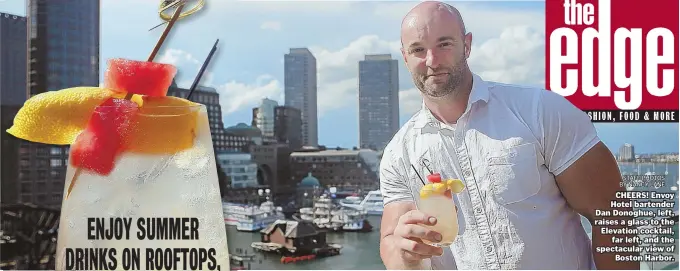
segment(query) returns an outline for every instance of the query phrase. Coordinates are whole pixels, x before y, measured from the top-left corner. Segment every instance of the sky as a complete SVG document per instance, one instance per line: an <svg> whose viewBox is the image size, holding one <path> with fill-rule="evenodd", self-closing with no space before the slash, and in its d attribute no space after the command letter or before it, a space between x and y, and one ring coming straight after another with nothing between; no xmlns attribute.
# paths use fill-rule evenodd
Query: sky
<svg viewBox="0 0 680 271"><path fill-rule="evenodd" d="M225 126L251 122L252 110L264 97L283 103L283 57L291 48L308 47L316 57L318 70L319 145L351 147L358 145L358 61L363 59L365 54L390 54L399 61L400 103L400 124L405 123L421 106L422 98L412 82L400 53L399 30L401 19L416 2L406 1L261 1L207 0L206 6L200 12L177 22L155 61L176 65L180 71L176 80L181 87L189 87L216 39L221 42L200 84L215 87L219 92ZM486 80L516 84L544 87L545 73L545 56L544 3L540 1L476 1L472 2L449 1L460 9L468 31L473 32L473 46L469 62L472 70ZM106 60L111 58L146 59L164 28L147 31L162 21L156 13L160 0L101 0L101 62L102 78L106 65ZM600 137L615 153L624 142L634 144L637 152L678 152L678 124L635 124L603 123L596 125ZM24 0L0 0L0 11L25 16Z"/></svg>

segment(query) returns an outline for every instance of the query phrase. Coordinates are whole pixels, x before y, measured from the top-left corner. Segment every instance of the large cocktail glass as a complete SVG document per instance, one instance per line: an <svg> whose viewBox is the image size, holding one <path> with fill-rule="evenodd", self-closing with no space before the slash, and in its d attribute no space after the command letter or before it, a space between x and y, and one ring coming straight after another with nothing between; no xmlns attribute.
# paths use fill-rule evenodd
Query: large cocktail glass
<svg viewBox="0 0 680 271"><path fill-rule="evenodd" d="M140 270L146 270L146 249L187 248L215 249L214 257L221 270L229 270L229 259L226 233L216 167L206 108L199 104L148 108L140 114L144 121L138 121L137 133L152 133L137 137L133 137L128 151L123 152L116 161L114 169L107 177L71 166L67 170L58 239L56 270L66 270L66 248L116 248L117 269L122 270L121 257L124 248L139 248L142 260ZM146 240L138 240L138 219L159 219L163 218L198 218L198 240ZM129 240L88 240L89 225L88 218L103 218L106 226L110 230L110 218L131 219ZM181 146L183 138L175 135L187 129L193 132L189 146L177 151L161 152L165 148ZM75 184L68 197L68 188L74 180ZM188 270L192 268L183 268L180 260L178 270ZM201 270L207 270L208 263L204 263ZM145 221L144 228L150 228L149 222ZM167 131L162 134L153 131ZM96 110L93 114L102 114Z"/></svg>
<svg viewBox="0 0 680 271"><path fill-rule="evenodd" d="M427 228L436 231L442 235L442 239L439 243L434 243L424 240L425 243L430 245L443 247L451 245L459 232L456 205L452 197L451 189L442 183L424 185L420 191L420 196L417 200L417 208L421 211L428 215L433 216L437 219L437 223L433 226L423 225Z"/></svg>

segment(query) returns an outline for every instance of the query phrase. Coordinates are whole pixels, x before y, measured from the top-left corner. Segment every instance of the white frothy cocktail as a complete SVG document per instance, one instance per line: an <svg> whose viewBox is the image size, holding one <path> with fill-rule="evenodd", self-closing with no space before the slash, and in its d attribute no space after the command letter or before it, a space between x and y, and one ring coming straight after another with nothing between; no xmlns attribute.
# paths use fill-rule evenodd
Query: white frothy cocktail
<svg viewBox="0 0 680 271"><path fill-rule="evenodd" d="M430 216L434 216L438 221L434 226L424 225L425 227L441 234L443 239L439 242L435 243L425 240L422 241L428 244L442 247L451 245L457 237L459 230L457 212L457 208L452 195L456 193L460 193L464 188L463 183L459 180L451 179L442 181L436 173L427 177L430 182L421 188L417 202L417 206L419 210Z"/></svg>
<svg viewBox="0 0 680 271"><path fill-rule="evenodd" d="M186 114L179 113L196 114L195 130L195 140L192 147L173 153L164 154L122 153L112 171L105 176L83 170L73 179L78 169L70 164L67 171L57 250L56 270L65 270L67 265L66 249L100 248L116 249L117 270L122 270L123 248L140 249L140 270L173 270L208 269L209 265L219 265L220 270L229 270L229 256L217 172L206 110L203 104L172 109L170 115L165 108L162 113L148 112L151 117L163 118L169 123L186 121ZM99 236L93 241L87 237L101 228L92 229L97 223L89 222L88 218L97 218L109 231L113 226L110 219L120 218L130 222L128 240L107 240ZM164 261L173 261L176 254L181 258L177 267L166 268ZM214 251L213 255L198 255L201 248ZM70 196L66 197L72 181L76 181ZM192 234L192 230L199 235L186 238L181 235ZM200 267L195 266L199 258L205 258ZM188 251L172 251L180 248L189 249ZM198 222L198 227L194 227L191 222ZM156 235L151 241L150 234ZM154 250L150 255L147 249Z"/></svg>

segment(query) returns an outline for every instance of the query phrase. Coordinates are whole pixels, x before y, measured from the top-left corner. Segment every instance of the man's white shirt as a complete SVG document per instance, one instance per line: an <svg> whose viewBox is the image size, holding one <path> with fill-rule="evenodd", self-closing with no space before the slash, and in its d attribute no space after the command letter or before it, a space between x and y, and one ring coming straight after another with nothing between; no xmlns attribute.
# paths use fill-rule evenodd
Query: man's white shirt
<svg viewBox="0 0 680 271"><path fill-rule="evenodd" d="M429 173L423 164L429 162L430 170L441 173L442 179L457 178L464 182L466 189L453 197L459 208L459 235L443 256L432 258L433 269L594 269L591 242L581 224L579 214L569 207L554 179L600 140L588 116L559 94L536 88L509 85L486 81L474 74L473 85L466 111L455 125L447 125L437 120L425 106L400 129L385 149L380 166L380 185L385 205L399 201L414 201L423 185L411 165L415 167L423 178Z"/></svg>

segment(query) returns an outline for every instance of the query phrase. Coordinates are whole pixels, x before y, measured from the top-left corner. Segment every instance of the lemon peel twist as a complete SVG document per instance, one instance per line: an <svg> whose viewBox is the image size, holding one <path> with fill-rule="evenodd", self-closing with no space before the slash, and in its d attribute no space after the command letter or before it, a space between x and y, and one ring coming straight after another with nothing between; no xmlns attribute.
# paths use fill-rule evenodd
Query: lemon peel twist
<svg viewBox="0 0 680 271"><path fill-rule="evenodd" d="M96 107L109 98L122 98L125 93L116 93L107 89L96 87L76 87L55 91L45 92L34 96L27 100L15 116L13 125L6 132L18 138L38 143L57 145L71 145L86 126L89 119Z"/></svg>

